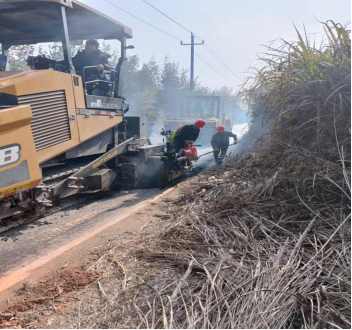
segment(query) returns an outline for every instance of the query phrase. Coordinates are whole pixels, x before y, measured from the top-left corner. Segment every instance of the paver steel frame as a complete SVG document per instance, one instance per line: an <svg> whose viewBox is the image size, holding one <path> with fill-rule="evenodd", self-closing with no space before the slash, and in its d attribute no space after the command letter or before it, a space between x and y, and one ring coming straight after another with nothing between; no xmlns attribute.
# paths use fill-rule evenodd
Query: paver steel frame
<svg viewBox="0 0 352 330"><path fill-rule="evenodd" d="M54 194L43 182L42 168L69 158L91 155L110 155L112 150L131 151L131 148L117 147L120 143L118 133L123 131L124 113L129 109L122 95L124 67L126 56L126 39L132 38L132 30L119 22L77 1L51 0L20 1L16 0L0 0L0 41L2 52L0 64L6 61L11 46L49 42L62 42L64 59L67 64L67 72L58 72L48 68L17 72L6 71L7 65L0 69L0 219L13 215L34 207L38 198L45 201L53 196L61 196L56 182ZM70 48L70 41L92 39L92 38L108 40L115 39L121 42L121 56L113 76L117 76L114 83L115 89L111 97L88 95L87 86L76 73L72 63ZM58 186L67 190L71 184L74 188L62 196L90 189L89 183L94 181L95 190L106 189L116 184L117 173L111 173L109 168L100 173L99 165L94 168L97 173L94 178L79 185L75 181L83 177L76 178L71 172L70 182ZM131 172L131 176L135 176L135 167L122 164L115 160L114 171ZM146 140L133 141L133 152L138 154L138 147L150 143ZM83 179L93 174L92 169ZM156 151L160 151L160 146L155 146ZM115 158L120 153L114 153Z"/></svg>

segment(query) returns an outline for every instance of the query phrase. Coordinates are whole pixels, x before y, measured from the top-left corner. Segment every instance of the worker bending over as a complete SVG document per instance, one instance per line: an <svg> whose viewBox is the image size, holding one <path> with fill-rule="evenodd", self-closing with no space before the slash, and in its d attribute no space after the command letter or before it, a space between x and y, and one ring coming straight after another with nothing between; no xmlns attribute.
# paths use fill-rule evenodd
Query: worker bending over
<svg viewBox="0 0 352 330"><path fill-rule="evenodd" d="M237 142L237 136L234 134L225 130L224 126L218 126L216 129L217 132L213 135L211 140L211 144L214 150L213 153L216 164L221 164L223 159L226 155L227 150L229 146L229 138L232 137L234 138L234 142Z"/></svg>
<svg viewBox="0 0 352 330"><path fill-rule="evenodd" d="M174 147L176 152L180 151L179 150L187 148L187 144L191 141L195 142L199 135L201 127L202 129L205 125L205 121L201 119L196 121L193 125L184 125L182 128L174 138Z"/></svg>

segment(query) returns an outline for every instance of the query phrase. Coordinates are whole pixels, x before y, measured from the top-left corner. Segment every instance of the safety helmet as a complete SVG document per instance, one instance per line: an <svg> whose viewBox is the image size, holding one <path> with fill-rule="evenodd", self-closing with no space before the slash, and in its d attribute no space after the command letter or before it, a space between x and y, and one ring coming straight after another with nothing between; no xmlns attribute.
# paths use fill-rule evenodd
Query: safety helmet
<svg viewBox="0 0 352 330"><path fill-rule="evenodd" d="M181 127L178 127L177 131L181 131L183 127L184 126L179 126Z"/></svg>
<svg viewBox="0 0 352 330"><path fill-rule="evenodd" d="M196 121L195 124L198 128L203 128L205 125L205 121L202 119L200 119Z"/></svg>
<svg viewBox="0 0 352 330"><path fill-rule="evenodd" d="M224 132L225 131L225 127L223 126L217 126L216 129L217 132Z"/></svg>

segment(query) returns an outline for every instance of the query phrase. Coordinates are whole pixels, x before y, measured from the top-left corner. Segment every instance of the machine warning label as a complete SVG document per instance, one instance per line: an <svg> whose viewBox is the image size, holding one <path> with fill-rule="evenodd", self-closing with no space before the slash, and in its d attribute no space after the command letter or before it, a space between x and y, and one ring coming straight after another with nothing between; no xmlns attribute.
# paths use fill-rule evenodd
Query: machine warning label
<svg viewBox="0 0 352 330"><path fill-rule="evenodd" d="M2 198L10 196L18 192L19 191L24 190L28 188L30 184L29 183L25 183L25 184L18 185L14 187L2 190L0 190L0 198Z"/></svg>
<svg viewBox="0 0 352 330"><path fill-rule="evenodd" d="M100 159L92 165L93 169L94 169L100 166L104 163L113 158L117 155L117 150L114 150L114 151L108 154L104 157Z"/></svg>

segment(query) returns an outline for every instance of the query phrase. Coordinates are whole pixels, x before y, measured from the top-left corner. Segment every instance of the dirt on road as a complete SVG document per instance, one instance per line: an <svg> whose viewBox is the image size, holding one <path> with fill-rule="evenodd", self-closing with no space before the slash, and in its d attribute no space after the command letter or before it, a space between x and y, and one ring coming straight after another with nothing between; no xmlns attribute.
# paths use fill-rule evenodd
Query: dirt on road
<svg viewBox="0 0 352 330"><path fill-rule="evenodd" d="M307 193L305 177L297 187L297 175L273 166L266 153L248 154L239 162L209 169L174 188L135 205L122 215L112 218L102 226L84 234L66 245L66 250L38 259L36 268L16 270L27 275L25 280L2 292L1 326L15 328L238 328L350 328L350 215L341 223L341 205L349 213L349 205L338 198L331 199L327 207L321 208L321 200L313 200ZM97 221L103 217L97 212Z"/></svg>
<svg viewBox="0 0 352 330"><path fill-rule="evenodd" d="M110 294L110 287L105 287L106 278L109 278L109 286L118 286L123 291L126 286L127 282L131 280L128 276L136 265L136 260L130 259L131 250L136 251L142 248L141 243L148 234L160 229L169 217L168 212L172 199L176 198L180 191L179 187L174 187L151 198L145 200L132 206L120 216L116 216L104 225L90 231L61 247L24 266L9 272L0 279L0 328L70 328L83 326L79 317L79 309L89 307L89 303L84 301L83 297L87 295L98 299L106 297ZM96 214L94 220L99 221L102 215ZM113 260L105 257L113 252ZM110 268L107 272L106 259L110 263Z"/></svg>
<svg viewBox="0 0 352 330"><path fill-rule="evenodd" d="M87 322L80 317L84 309L107 297L111 291L124 292L127 284L138 283L146 275L145 269L136 256L143 252L143 245L148 245L148 237L158 232L171 221L169 211L174 208L173 201L178 197L185 183L181 183L164 191L157 189L143 189L128 191L107 192L90 197L87 201L24 225L0 233L0 328L61 328L84 327ZM196 163L193 175L195 175L214 162L211 154ZM87 303L83 297L97 297L93 304ZM110 255L114 256L111 260Z"/></svg>

